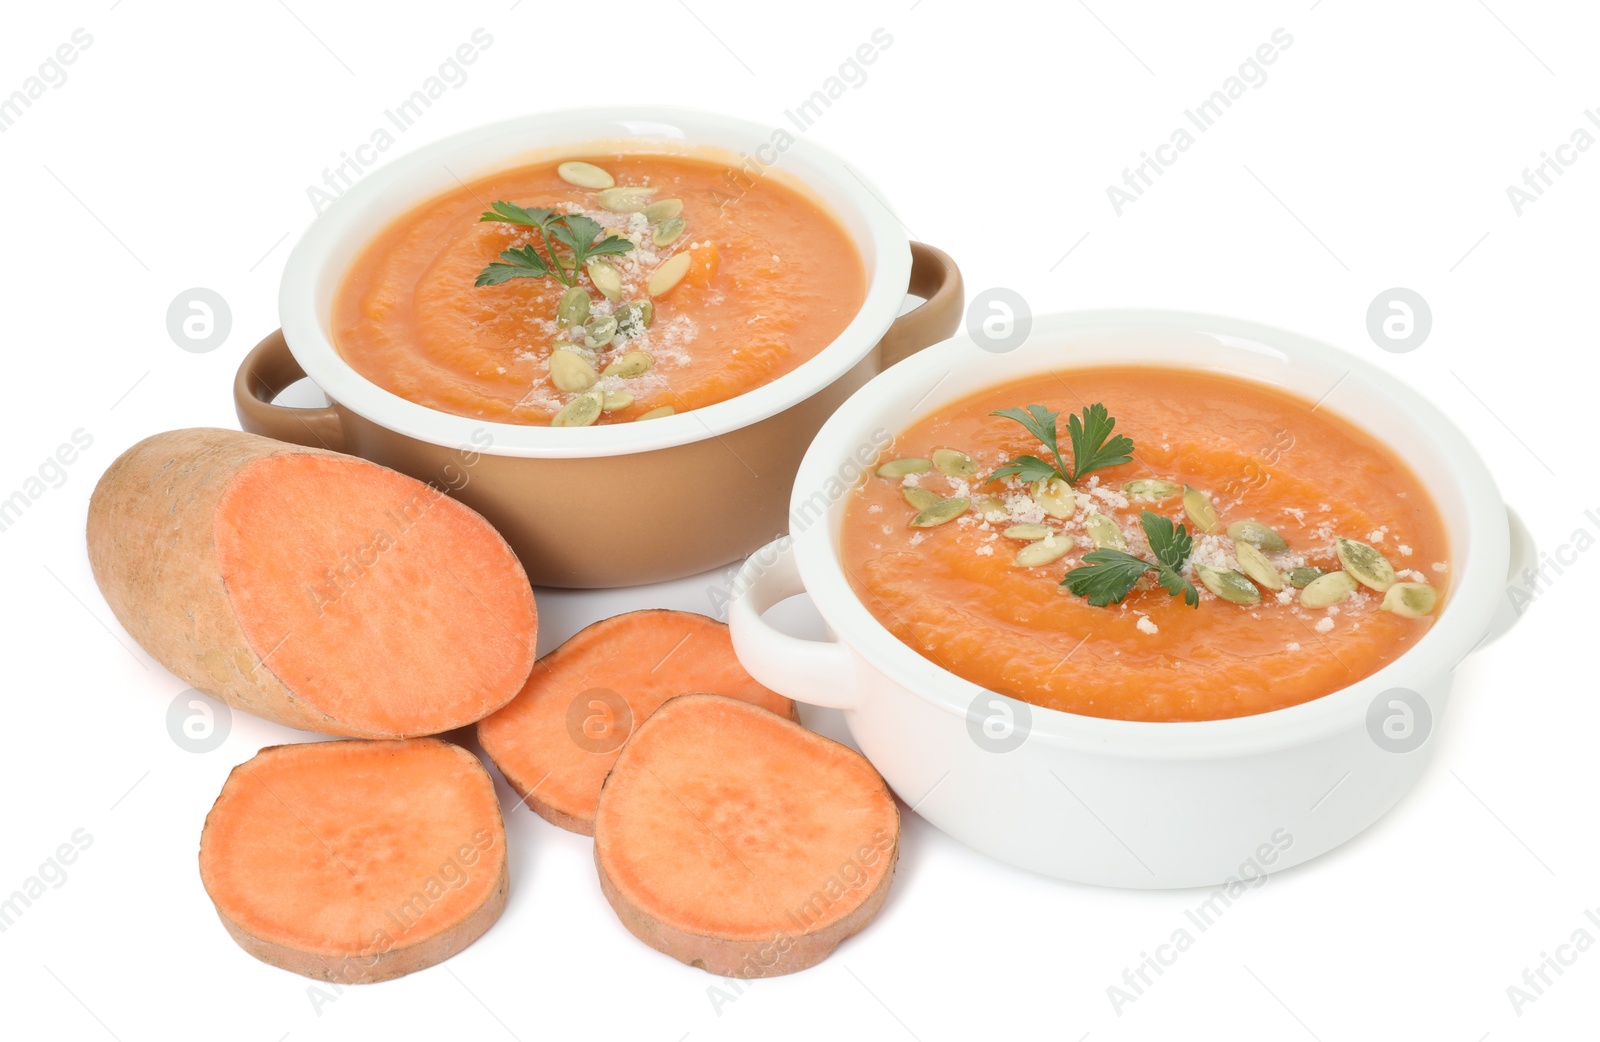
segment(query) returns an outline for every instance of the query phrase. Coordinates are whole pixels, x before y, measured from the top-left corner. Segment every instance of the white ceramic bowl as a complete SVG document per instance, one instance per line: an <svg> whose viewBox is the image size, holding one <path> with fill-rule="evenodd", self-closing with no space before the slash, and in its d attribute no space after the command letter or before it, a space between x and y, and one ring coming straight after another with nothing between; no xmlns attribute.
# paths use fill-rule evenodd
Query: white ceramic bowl
<svg viewBox="0 0 1600 1042"><path fill-rule="evenodd" d="M1345 352L1285 331L1207 315L1145 311L1099 311L1037 319L1027 343L1010 353L989 353L962 334L915 356L875 377L824 425L802 462L791 503L792 534L751 557L739 575L730 615L734 645L747 670L762 683L799 701L841 709L853 738L905 803L945 832L996 858L1066 880L1133 888L1198 887L1290 867L1328 851L1370 826L1406 792L1430 760L1456 665L1511 625L1507 578L1536 557L1526 530L1509 512L1479 455L1443 413L1396 378ZM1305 704L1253 716L1206 722L1151 723L1087 717L1014 702L939 668L892 636L856 597L838 560L842 478L850 485L884 439L980 388L1055 369L1110 363L1170 364L1236 375L1289 390L1378 434L1418 472L1447 521L1452 575L1447 602L1431 629L1413 649L1365 680ZM766 608L801 591L809 594L832 634L832 642L805 641L780 633L761 618Z"/></svg>
<svg viewBox="0 0 1600 1042"><path fill-rule="evenodd" d="M401 434L440 446L478 444L487 431L497 454L534 457L592 457L646 452L726 433L781 412L850 371L886 331L902 306L911 267L905 230L867 184L834 155L802 139L780 151L772 147L773 128L715 114L675 108L630 106L540 113L472 129L427 146L366 175L317 218L297 244L287 262L279 293L279 314L286 340L306 373L332 400ZM867 295L857 315L833 343L790 373L725 401L650 423L568 428L492 422L445 413L401 398L358 373L335 349L330 331L334 293L356 255L400 213L487 174L569 155L578 149L678 152L725 163L735 170L746 155L772 160L758 168L821 200L839 218L861 251L868 278Z"/></svg>

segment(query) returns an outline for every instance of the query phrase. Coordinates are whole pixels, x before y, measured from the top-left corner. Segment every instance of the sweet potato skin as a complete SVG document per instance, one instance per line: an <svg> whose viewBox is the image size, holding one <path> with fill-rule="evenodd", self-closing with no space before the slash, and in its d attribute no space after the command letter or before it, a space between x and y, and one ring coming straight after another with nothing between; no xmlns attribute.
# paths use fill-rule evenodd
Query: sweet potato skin
<svg viewBox="0 0 1600 1042"><path fill-rule="evenodd" d="M292 446L237 432L205 428L163 432L138 443L116 458L97 485L90 500L87 530L88 553L94 577L115 616L140 646L190 686L215 694L230 706L287 726L333 734L351 733L334 720L302 702L253 654L232 607L217 558L212 519L231 478L251 462L287 453L338 454ZM181 605L185 626L174 623L174 605Z"/></svg>
<svg viewBox="0 0 1600 1042"><path fill-rule="evenodd" d="M301 695L273 670L271 647L254 646L239 615L237 596L250 591L230 591L214 522L235 478L262 461L288 455L317 457L374 470L406 483L412 481L350 456L281 443L253 435L217 429L191 429L158 434L131 447L108 468L91 497L87 528L88 553L94 576L114 614L140 646L190 686L212 693L235 708L292 727L346 737L389 738L441 732L474 721L446 716L413 725L332 715ZM491 711L516 695L514 684L483 711ZM530 634L522 676L532 667L535 652ZM520 566L501 540L506 559L524 584ZM528 615L532 615L532 592L527 590ZM471 513L453 501L448 508Z"/></svg>
<svg viewBox="0 0 1600 1042"><path fill-rule="evenodd" d="M311 978L342 984L372 983L393 979L436 964L460 952L488 930L502 914L508 899L509 877L505 832L491 778L476 756L458 746L433 738L362 742L362 751L381 756L384 748L421 749L449 754L474 786L479 786L486 805L495 807L492 835L486 849L498 851L499 861L494 883L474 909L445 929L416 941L376 950L347 954L302 949L260 937L229 915L223 898L211 892L214 873L208 873L208 845L217 834L234 823L221 820L230 791L247 782L245 775L263 760L277 755L316 754L356 743L338 742L266 747L250 760L235 767L214 804L201 835L200 872L224 928L239 946L261 962ZM363 808L357 807L351 813L360 814Z"/></svg>
<svg viewBox="0 0 1600 1042"><path fill-rule="evenodd" d="M873 800L886 815L886 848L880 852L886 863L873 888L849 911L821 926L809 926L795 917L769 924L764 935L732 936L731 932L712 929L693 930L668 922L638 902L609 865L609 831L615 827L606 802L620 773L631 769L629 751L636 741L648 742L651 726L662 722L657 718L699 702L731 703L739 713L760 714L778 728L791 728L809 741L838 751L842 746L755 706L714 695L692 694L670 699L636 730L607 778L596 823L595 859L601 890L627 930L649 946L680 961L720 976L750 979L784 975L812 967L827 957L839 944L871 923L886 901L898 863L900 826L899 810L885 784L872 772L879 790ZM711 828L691 810L701 828Z"/></svg>

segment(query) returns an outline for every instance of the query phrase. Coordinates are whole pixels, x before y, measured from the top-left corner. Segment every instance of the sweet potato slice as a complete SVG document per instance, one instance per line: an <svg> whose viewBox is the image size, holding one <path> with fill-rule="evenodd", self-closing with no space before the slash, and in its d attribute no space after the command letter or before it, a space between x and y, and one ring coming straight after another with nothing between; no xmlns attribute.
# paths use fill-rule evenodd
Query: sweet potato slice
<svg viewBox="0 0 1600 1042"><path fill-rule="evenodd" d="M505 833L493 782L474 754L437 738L387 741L333 741L269 747L232 771L206 820L198 853L202 882L230 935L250 954L267 963L305 976L347 984L387 980L436 964L466 947L492 925L506 905L508 882Z"/></svg>
<svg viewBox="0 0 1600 1042"><path fill-rule="evenodd" d="M687 693L714 693L741 699L797 720L794 702L758 684L737 662L726 624L696 613L649 608L619 615L590 625L538 661L521 693L507 706L478 723L478 743L529 807L558 827L593 836L595 808L602 784L629 732L668 698Z"/></svg>
<svg viewBox="0 0 1600 1042"><path fill-rule="evenodd" d="M432 486L354 457L293 446L238 432L197 428L157 435L134 446L111 464L91 497L87 530L89 557L97 581L115 615L143 648L188 684L214 693L236 708L291 726L343 736L398 737L433 734L472 723L514 698L535 661L537 617L531 587L514 553L486 520Z"/></svg>
<svg viewBox="0 0 1600 1042"><path fill-rule="evenodd" d="M595 858L603 891L625 926L645 943L677 959L721 976L768 978L814 966L875 916L886 898L898 855L899 813L888 788L870 764L856 752L751 704L718 696L697 694L671 699L640 725L624 746L602 790L595 822Z"/></svg>

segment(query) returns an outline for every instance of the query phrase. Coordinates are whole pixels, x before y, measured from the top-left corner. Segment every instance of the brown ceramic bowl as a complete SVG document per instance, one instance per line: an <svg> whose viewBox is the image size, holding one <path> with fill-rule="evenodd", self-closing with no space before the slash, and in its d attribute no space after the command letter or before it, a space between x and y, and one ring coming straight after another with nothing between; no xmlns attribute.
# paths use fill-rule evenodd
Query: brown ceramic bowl
<svg viewBox="0 0 1600 1042"><path fill-rule="evenodd" d="M261 342L242 363L233 390L243 428L278 439L352 453L432 483L479 511L505 535L536 585L589 588L638 585L700 572L737 560L788 529L787 501L802 455L821 425L846 398L880 370L953 333L963 305L962 279L951 258L935 248L909 242L900 224L869 186L834 156L783 131L690 110L633 108L542 114L484 127L441 141L369 174L324 211L297 245L286 266L279 301L282 329ZM736 176L780 177L826 206L853 236L869 278L860 312L834 342L791 372L727 401L649 422L569 429L491 422L441 412L400 398L361 376L337 353L329 331L335 290L356 253L395 215L471 178L575 151L646 150L725 158ZM333 403L323 408L291 408L272 403L281 390L307 375ZM902 315L908 293L925 301Z"/></svg>

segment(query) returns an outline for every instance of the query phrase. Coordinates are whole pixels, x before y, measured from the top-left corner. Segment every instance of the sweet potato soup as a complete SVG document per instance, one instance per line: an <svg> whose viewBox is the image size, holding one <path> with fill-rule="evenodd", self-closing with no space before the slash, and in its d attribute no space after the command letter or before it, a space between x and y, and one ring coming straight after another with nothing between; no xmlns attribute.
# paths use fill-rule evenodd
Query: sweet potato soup
<svg viewBox="0 0 1600 1042"><path fill-rule="evenodd" d="M1217 374L1153 367L1076 369L1013 382L977 394L905 430L846 502L840 556L861 601L898 638L936 664L983 687L1035 704L1079 714L1140 721L1210 720L1260 713L1310 701L1368 676L1421 640L1442 603L1450 574L1447 533L1427 491L1405 463L1374 437L1311 403L1263 385Z"/></svg>
<svg viewBox="0 0 1600 1042"><path fill-rule="evenodd" d="M465 184L399 217L366 247L343 280L334 304L333 339L341 355L363 376L403 398L441 411L499 422L577 426L653 418L709 405L746 392L791 371L830 343L854 317L865 298L866 274L859 253L843 228L816 203L771 177L730 179L724 165L685 156L624 153L529 165Z"/></svg>

